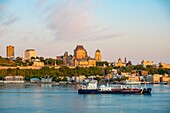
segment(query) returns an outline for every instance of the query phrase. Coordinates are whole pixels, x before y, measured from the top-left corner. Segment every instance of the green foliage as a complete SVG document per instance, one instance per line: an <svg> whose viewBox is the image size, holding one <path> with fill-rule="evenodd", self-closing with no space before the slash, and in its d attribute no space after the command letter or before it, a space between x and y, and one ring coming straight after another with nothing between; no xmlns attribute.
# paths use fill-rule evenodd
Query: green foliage
<svg viewBox="0 0 170 113"><path fill-rule="evenodd" d="M143 65L137 65L133 68L136 70L144 70L145 69Z"/></svg>
<svg viewBox="0 0 170 113"><path fill-rule="evenodd" d="M16 63L14 61L7 58L4 58L0 57L0 66L16 66Z"/></svg>
<svg viewBox="0 0 170 113"><path fill-rule="evenodd" d="M94 79L98 81L98 82L102 79L99 77L95 77Z"/></svg>
<svg viewBox="0 0 170 113"><path fill-rule="evenodd" d="M104 65L108 66L108 62L104 61L105 62L96 62L96 66L104 66Z"/></svg>
<svg viewBox="0 0 170 113"><path fill-rule="evenodd" d="M61 80L64 81L68 81L66 77L65 77Z"/></svg>
<svg viewBox="0 0 170 113"><path fill-rule="evenodd" d="M65 77L68 76L74 76L83 75L88 76L99 75L103 75L103 73L102 68L96 67L92 67L86 68L82 67L78 67L71 69L65 66L63 66L58 69L52 68L47 67L49 66L44 66L44 67L38 70L36 69L18 69L20 68L12 69L11 68L5 69L1 69L0 72L0 77L9 76L20 76L20 75L25 77L26 80L30 80L30 78L34 78L34 77L38 78L43 77L47 75L49 75L49 76L54 78L55 81L59 81L60 79L58 78L63 77L64 77L64 80L68 79Z"/></svg>

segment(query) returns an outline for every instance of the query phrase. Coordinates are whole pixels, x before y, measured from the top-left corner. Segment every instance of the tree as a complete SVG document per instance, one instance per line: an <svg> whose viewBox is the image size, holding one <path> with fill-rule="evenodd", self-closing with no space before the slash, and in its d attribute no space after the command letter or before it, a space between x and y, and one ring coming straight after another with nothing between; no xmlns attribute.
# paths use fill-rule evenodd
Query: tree
<svg viewBox="0 0 170 113"><path fill-rule="evenodd" d="M144 65L136 65L134 68L134 69L139 70L143 70L146 69L142 66Z"/></svg>

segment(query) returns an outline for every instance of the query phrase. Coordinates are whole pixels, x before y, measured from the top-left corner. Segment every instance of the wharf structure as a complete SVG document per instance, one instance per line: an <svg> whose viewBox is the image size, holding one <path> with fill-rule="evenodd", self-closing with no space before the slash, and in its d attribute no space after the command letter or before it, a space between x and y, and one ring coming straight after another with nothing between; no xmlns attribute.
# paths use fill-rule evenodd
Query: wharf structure
<svg viewBox="0 0 170 113"><path fill-rule="evenodd" d="M24 83L24 77L20 76L8 76L4 77L4 83Z"/></svg>

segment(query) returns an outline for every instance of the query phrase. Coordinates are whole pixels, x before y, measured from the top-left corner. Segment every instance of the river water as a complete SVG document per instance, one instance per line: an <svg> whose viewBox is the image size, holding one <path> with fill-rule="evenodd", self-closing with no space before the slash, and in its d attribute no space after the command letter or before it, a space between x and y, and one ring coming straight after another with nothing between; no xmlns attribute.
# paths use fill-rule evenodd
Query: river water
<svg viewBox="0 0 170 113"><path fill-rule="evenodd" d="M35 86L15 85L6 85L4 86L0 86L0 113L170 113L170 85L150 85L146 86L152 88L152 94L150 95L133 95L125 94L127 95L119 94L103 94L93 95L95 94L87 95L79 95L77 92L77 88L79 88L75 85L71 85L49 86Z"/></svg>

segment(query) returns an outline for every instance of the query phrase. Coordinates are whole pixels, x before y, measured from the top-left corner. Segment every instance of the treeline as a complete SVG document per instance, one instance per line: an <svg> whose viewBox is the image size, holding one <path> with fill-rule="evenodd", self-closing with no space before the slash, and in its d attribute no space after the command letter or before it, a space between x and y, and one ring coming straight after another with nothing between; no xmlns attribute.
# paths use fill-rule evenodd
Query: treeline
<svg viewBox="0 0 170 113"><path fill-rule="evenodd" d="M4 69L0 70L0 79L3 79L5 75L6 76L21 76L25 77L26 80L30 80L30 78L34 78L35 77L40 78L45 76L48 75L51 77L53 77L53 80L57 81L58 79L62 77L62 78L68 76L76 76L83 75L88 76L99 75L103 75L103 73L102 68L96 67L88 67L90 68L80 67L72 68L72 69L68 67L64 66L63 66L58 69L52 68L50 68L46 66L44 67L43 68L38 70L34 69L20 69L18 68L14 69L8 68L10 69Z"/></svg>
<svg viewBox="0 0 170 113"><path fill-rule="evenodd" d="M119 75L120 74L122 73L120 72L136 72L140 74L138 75L140 75L142 74L138 72L144 71L147 71L149 75L150 74L153 74L151 75L156 74L162 74L162 75L166 74L170 74L170 70L160 67L146 66L145 68L143 65L139 65L131 66L133 65L129 65L126 67L122 67L108 66L106 69L105 67L106 73L110 73L110 70L115 69L117 69Z"/></svg>
<svg viewBox="0 0 170 113"><path fill-rule="evenodd" d="M7 58L2 58L2 56L0 56L0 66L15 66L16 64L14 61Z"/></svg>
<svg viewBox="0 0 170 113"><path fill-rule="evenodd" d="M16 57L15 59L11 58L3 58L1 55L0 57L0 66L32 66L35 59L38 59L46 65L49 66L54 66L56 64L57 65L61 65L59 66L63 65L63 61L62 60L58 60L51 58L38 57L34 58L36 57L31 57L31 59L30 60L26 60L22 61L24 60L20 57Z"/></svg>

